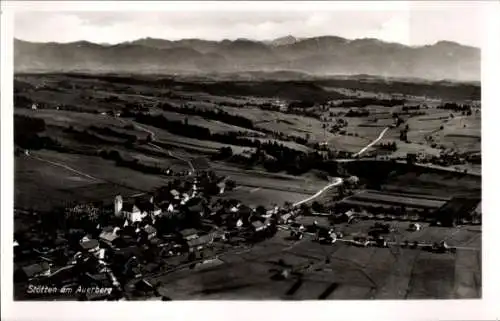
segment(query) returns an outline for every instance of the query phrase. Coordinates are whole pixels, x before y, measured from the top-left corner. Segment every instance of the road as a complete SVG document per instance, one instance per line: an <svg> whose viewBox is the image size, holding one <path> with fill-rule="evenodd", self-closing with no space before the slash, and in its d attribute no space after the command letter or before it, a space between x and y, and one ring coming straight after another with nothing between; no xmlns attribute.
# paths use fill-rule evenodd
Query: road
<svg viewBox="0 0 500 321"><path fill-rule="evenodd" d="M194 167L191 161L189 160L173 154L172 152L161 147L153 143L155 141L156 137L155 133L152 131L134 122L134 124L133 125L141 130L146 132L151 135L151 142L148 143L149 145L154 147L159 150L165 152L170 156L179 160L186 162L193 173L195 171ZM124 121L120 119L120 121L124 122Z"/></svg>
<svg viewBox="0 0 500 321"><path fill-rule="evenodd" d="M321 189L315 194L305 199L295 203L291 206L295 207L307 202L308 202L316 198L322 194L322 193L331 188L335 186L337 186L343 183L343 182L342 178L337 178L334 178L334 182L331 183Z"/></svg>
<svg viewBox="0 0 500 321"><path fill-rule="evenodd" d="M388 129L389 131L390 127L386 127L380 134L377 138L368 144L368 145L363 148L357 153L353 155L355 157L359 156L363 153L368 149L380 141L383 137L387 131Z"/></svg>

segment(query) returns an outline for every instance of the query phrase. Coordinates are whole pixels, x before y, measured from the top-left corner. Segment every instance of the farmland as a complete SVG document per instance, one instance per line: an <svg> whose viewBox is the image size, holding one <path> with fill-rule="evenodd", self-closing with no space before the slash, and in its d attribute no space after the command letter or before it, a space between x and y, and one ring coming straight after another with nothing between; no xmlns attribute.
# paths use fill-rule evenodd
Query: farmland
<svg viewBox="0 0 500 321"><path fill-rule="evenodd" d="M410 195L406 196L394 194L392 195L388 193L381 193L366 191L355 194L356 195L346 198L343 202L348 204L352 200L357 201L360 203L367 202L373 204L383 204L395 206L404 206L414 208L425 208L436 209L444 205L446 201L444 200L435 200L426 198L419 196L412 196Z"/></svg>
<svg viewBox="0 0 500 321"><path fill-rule="evenodd" d="M263 81L231 81L152 76L60 74L20 74L15 76L15 207L23 212L50 213L53 208L102 200L109 206L118 193L126 199L168 187L164 203L179 203L179 218L204 230L212 215L217 215L221 226L240 227L235 213L245 204L252 220L258 210L280 207L269 220L245 222L245 229L256 233L253 223L276 227L278 232L259 242L228 243L218 240L203 250L208 263L197 263L184 268L190 254L168 255L160 260L173 271L166 273L143 273L144 277L159 285L158 292L171 299L281 299L302 300L363 299L476 298L481 296L481 226L477 224L452 228L432 225L422 218L422 230L408 231L408 215L390 223L394 229L386 239L397 244L402 241L431 243L445 240L449 245L460 247L453 253L434 253L426 250L392 245L388 247L358 247L348 244L353 235L367 233L378 219L376 215L349 223L336 223L331 226L348 234L333 244L318 244L309 233L301 240L291 239L288 223L277 223L286 215L298 210L297 223L311 225L316 221L325 226L333 223L329 216L316 217L310 210L321 205L327 215L346 213L338 205L365 211L365 207L379 208L382 212L414 210L431 214L452 199L459 197L480 199L481 177L464 171L480 165L467 157L480 151L480 109L476 90L462 91L462 84L435 85L435 93L443 93L442 97L429 97L427 85L417 84L391 87L384 81L360 82L358 89L351 80ZM446 172L423 160L443 160L460 159L459 171L445 164ZM177 189L200 203L192 205L172 196ZM291 277L275 280L283 266L291 266ZM209 187L199 193L198 179ZM411 153L423 164L411 164ZM177 225L165 229L177 233ZM17 225L28 224L16 217ZM357 183L346 183L354 175ZM166 205L161 214L172 211ZM464 105L445 105L451 101Z"/></svg>
<svg viewBox="0 0 500 321"><path fill-rule="evenodd" d="M194 271L179 271L160 278L167 286L160 288L161 292L175 300L192 299L263 299L281 299L304 300L325 299L330 300L341 299L377 299L434 298L438 299L453 298L473 298L481 295L480 276L479 252L472 250L460 250L455 254L435 254L416 249L376 248L358 248L339 242L333 245L320 245L309 240L295 241L285 241L286 233L280 231L274 238L253 247L248 251L220 256L221 264ZM272 276L274 271L280 267L275 263L281 260L297 268L303 267L301 279L273 281ZM431 234L443 235L444 230L427 231L414 239L429 240ZM465 244L470 237L461 236L461 241L455 244ZM325 257L330 257L330 263L325 263ZM351 227L358 230L361 226ZM466 262L466 257L473 260Z"/></svg>

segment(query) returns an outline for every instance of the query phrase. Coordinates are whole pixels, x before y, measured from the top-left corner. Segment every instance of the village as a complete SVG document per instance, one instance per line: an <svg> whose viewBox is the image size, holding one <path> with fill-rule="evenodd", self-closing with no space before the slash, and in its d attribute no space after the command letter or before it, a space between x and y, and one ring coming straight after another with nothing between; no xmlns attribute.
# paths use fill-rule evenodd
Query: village
<svg viewBox="0 0 500 321"><path fill-rule="evenodd" d="M193 269L200 265L213 262L221 255L249 248L264 240L272 238L278 233L291 243L307 240L320 243L326 246L339 242L358 247L374 246L383 248L398 246L408 248L422 247L435 252L456 251L444 241L429 243L403 241L397 242L388 235L395 231L391 224L379 221L394 221L407 227L407 231L418 231L434 219L405 215L376 215L348 202L358 187L359 179L354 176L342 178L330 185L341 189L346 198L340 200L337 207L330 208L326 214L317 212L318 202L307 205L315 196L294 204L288 203L267 208L260 206L252 208L237 200L224 197L226 192L235 188L235 183L226 177L220 177L212 171L199 171L176 177L167 185L153 192L126 197L118 195L112 200L96 203L74 204L63 209L55 209L51 215L18 210L16 216L25 216L27 221L36 220L29 231L15 233L14 247L15 261L15 284L18 290L17 295L25 299L49 298L55 300L139 300L144 299L171 300L157 291L160 284L152 284L148 279L184 269ZM373 222L360 227L352 225L361 220ZM92 291L77 291L81 287L97 289ZM56 290L46 291L34 291L43 288ZM364 195L358 191L355 195Z"/></svg>

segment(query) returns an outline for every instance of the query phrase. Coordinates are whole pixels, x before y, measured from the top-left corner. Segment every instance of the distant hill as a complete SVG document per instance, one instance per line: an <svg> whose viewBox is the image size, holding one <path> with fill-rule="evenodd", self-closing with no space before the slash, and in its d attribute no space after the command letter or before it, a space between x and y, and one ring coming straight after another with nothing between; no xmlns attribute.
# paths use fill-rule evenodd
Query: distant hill
<svg viewBox="0 0 500 321"><path fill-rule="evenodd" d="M290 71L318 76L363 74L390 77L420 78L432 80L444 80L475 81L480 80L480 49L446 41L440 41L433 45L414 47L372 39L361 39L349 40L341 37L329 36L299 39L292 36L288 36L269 41L254 41L246 39L215 41L196 39L170 40L146 38L114 45L103 45L82 41L70 43L33 43L16 39L14 50L14 67L16 72L65 72L69 71L96 72L165 73L177 73L181 74Z"/></svg>

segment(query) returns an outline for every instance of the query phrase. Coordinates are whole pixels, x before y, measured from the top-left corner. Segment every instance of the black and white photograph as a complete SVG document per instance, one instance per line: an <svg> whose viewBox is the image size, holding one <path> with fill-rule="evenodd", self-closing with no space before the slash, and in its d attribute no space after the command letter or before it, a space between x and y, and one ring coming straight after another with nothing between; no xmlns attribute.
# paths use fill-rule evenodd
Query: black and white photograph
<svg viewBox="0 0 500 321"><path fill-rule="evenodd" d="M44 7L41 0L37 10L24 6L12 14L12 92L1 95L12 95L12 149L3 149L12 158L11 208L12 228L6 239L12 239L10 265L12 284L13 301L221 301L295 301L482 300L485 281L483 274L482 137L482 51L485 43L481 25L485 8L471 0L431 7L405 1L381 10L382 6L325 8L320 3L280 2L266 8L266 2L239 7L222 2L212 3L210 11L189 3L182 9L122 11L118 2L114 9L76 10Z"/></svg>

